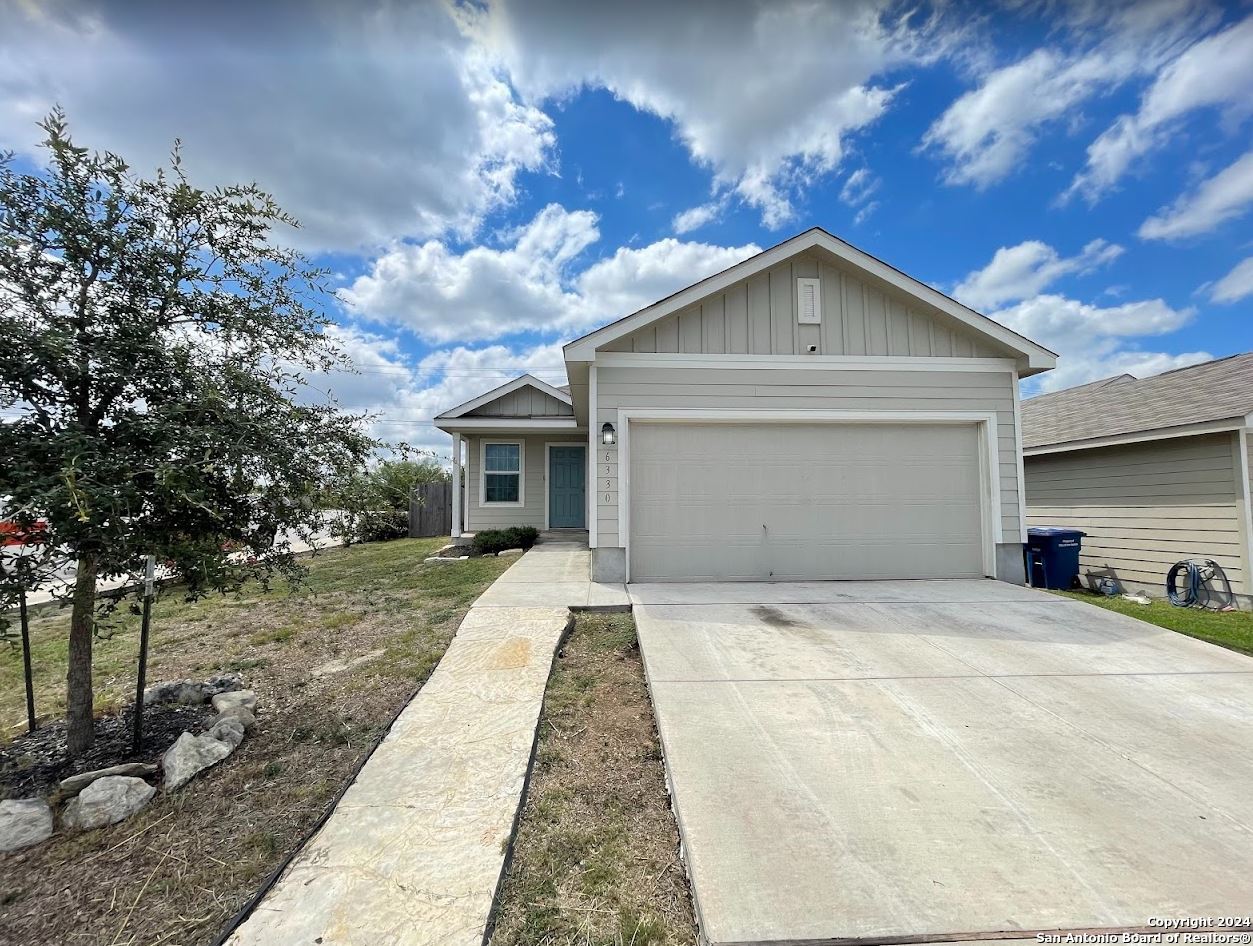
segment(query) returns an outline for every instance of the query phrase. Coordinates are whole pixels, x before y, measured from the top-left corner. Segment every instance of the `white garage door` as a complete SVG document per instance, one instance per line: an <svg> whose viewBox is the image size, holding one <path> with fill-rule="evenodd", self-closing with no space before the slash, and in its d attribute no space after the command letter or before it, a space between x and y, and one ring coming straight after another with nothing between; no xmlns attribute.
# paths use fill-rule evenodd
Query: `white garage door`
<svg viewBox="0 0 1253 946"><path fill-rule="evenodd" d="M983 575L978 429L976 425L828 424L692 424L632 422L630 430L630 580L761 580L978 577Z"/></svg>

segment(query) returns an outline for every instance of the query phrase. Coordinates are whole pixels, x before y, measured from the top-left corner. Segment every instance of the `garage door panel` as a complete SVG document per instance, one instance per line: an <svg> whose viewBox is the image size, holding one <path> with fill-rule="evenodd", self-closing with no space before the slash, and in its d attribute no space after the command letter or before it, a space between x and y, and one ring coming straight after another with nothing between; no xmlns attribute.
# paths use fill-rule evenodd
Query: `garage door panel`
<svg viewBox="0 0 1253 946"><path fill-rule="evenodd" d="M771 579L929 577L977 577L983 574L978 439L975 425L695 424L633 424L631 430L631 571L633 580Z"/></svg>

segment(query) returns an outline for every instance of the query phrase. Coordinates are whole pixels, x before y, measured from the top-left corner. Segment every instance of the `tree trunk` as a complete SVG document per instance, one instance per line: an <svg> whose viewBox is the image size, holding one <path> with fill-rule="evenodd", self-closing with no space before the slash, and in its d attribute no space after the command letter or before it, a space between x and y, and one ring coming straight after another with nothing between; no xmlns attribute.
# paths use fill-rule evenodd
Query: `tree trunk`
<svg viewBox="0 0 1253 946"><path fill-rule="evenodd" d="M67 690L67 747L70 755L78 755L90 748L94 741L92 653L94 614L98 563L95 555L84 555L78 561L72 603L68 657Z"/></svg>

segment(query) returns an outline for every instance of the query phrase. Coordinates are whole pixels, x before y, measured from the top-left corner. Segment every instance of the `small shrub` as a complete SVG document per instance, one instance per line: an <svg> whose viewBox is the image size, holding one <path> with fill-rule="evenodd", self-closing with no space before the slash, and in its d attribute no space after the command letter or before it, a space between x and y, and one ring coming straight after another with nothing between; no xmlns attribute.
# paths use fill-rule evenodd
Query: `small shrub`
<svg viewBox="0 0 1253 946"><path fill-rule="evenodd" d="M473 548L480 554L495 554L509 547L506 543L505 533L501 530L481 530L476 533L473 540Z"/></svg>
<svg viewBox="0 0 1253 946"><path fill-rule="evenodd" d="M539 532L536 528L529 526L516 526L501 530L484 530L476 533L473 542L474 549L480 554L497 554L502 551L513 548L530 549L538 539Z"/></svg>
<svg viewBox="0 0 1253 946"><path fill-rule="evenodd" d="M539 531L531 526L515 526L504 530L507 542L507 548L516 548L531 549L538 539Z"/></svg>
<svg viewBox="0 0 1253 946"><path fill-rule="evenodd" d="M408 512L396 510L364 512L356 521L353 540L357 542L379 542L408 537Z"/></svg>

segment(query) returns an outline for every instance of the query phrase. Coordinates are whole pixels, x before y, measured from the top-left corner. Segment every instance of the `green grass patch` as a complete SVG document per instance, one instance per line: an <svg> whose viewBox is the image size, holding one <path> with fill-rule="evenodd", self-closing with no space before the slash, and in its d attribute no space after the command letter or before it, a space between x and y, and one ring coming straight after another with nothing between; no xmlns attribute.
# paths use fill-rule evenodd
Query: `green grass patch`
<svg viewBox="0 0 1253 946"><path fill-rule="evenodd" d="M678 835L669 806L660 751L631 616L583 614L558 656L545 698L535 767L525 803L491 946L674 946L695 942L695 928L685 874L678 857Z"/></svg>
<svg viewBox="0 0 1253 946"><path fill-rule="evenodd" d="M299 584L276 583L267 591L251 584L235 595L215 595L187 602L177 586L166 586L154 603L148 679L152 681L231 670L248 674L263 673L307 635L328 632L338 640L380 614L405 615L397 624L410 628L417 616L437 614L439 619L419 622L422 627L439 627L457 617L511 562L490 557L465 561L455 566L428 566L422 561L442 545L442 538L402 540L323 551L307 560L308 572ZM140 621L123 604L103 623L92 646L96 712L110 712L133 699ZM53 603L32 608L31 637L37 712L42 719L56 718L64 713L69 608ZM21 730L25 711L20 647L0 645L0 744ZM425 667L431 662L425 658L406 664L406 671Z"/></svg>
<svg viewBox="0 0 1253 946"><path fill-rule="evenodd" d="M1253 656L1253 611L1217 611L1176 607L1168 602L1156 600L1147 605L1128 601L1118 596L1105 596L1086 591L1069 591L1056 593L1113 611L1248 655Z"/></svg>
<svg viewBox="0 0 1253 946"><path fill-rule="evenodd" d="M297 586L246 587L241 595L184 602L176 588L166 588L154 608L148 680L202 678L221 670L237 670L258 696L258 724L236 753L176 793L160 793L134 819L97 831L59 834L45 844L5 856L3 941L39 946L84 941L205 946L306 833L442 656L467 606L513 562L492 557L449 565L424 565L442 539L396 541L327 551L308 559L308 578ZM110 623L110 636L95 641L93 666L98 712L113 712L133 701L139 624L136 617L119 611ZM32 625L37 707L45 717L63 713L68 610L39 607ZM20 650L0 648L0 742L21 732L25 715ZM11 767L30 766L9 746ZM377 653L379 657L348 666L352 658Z"/></svg>

